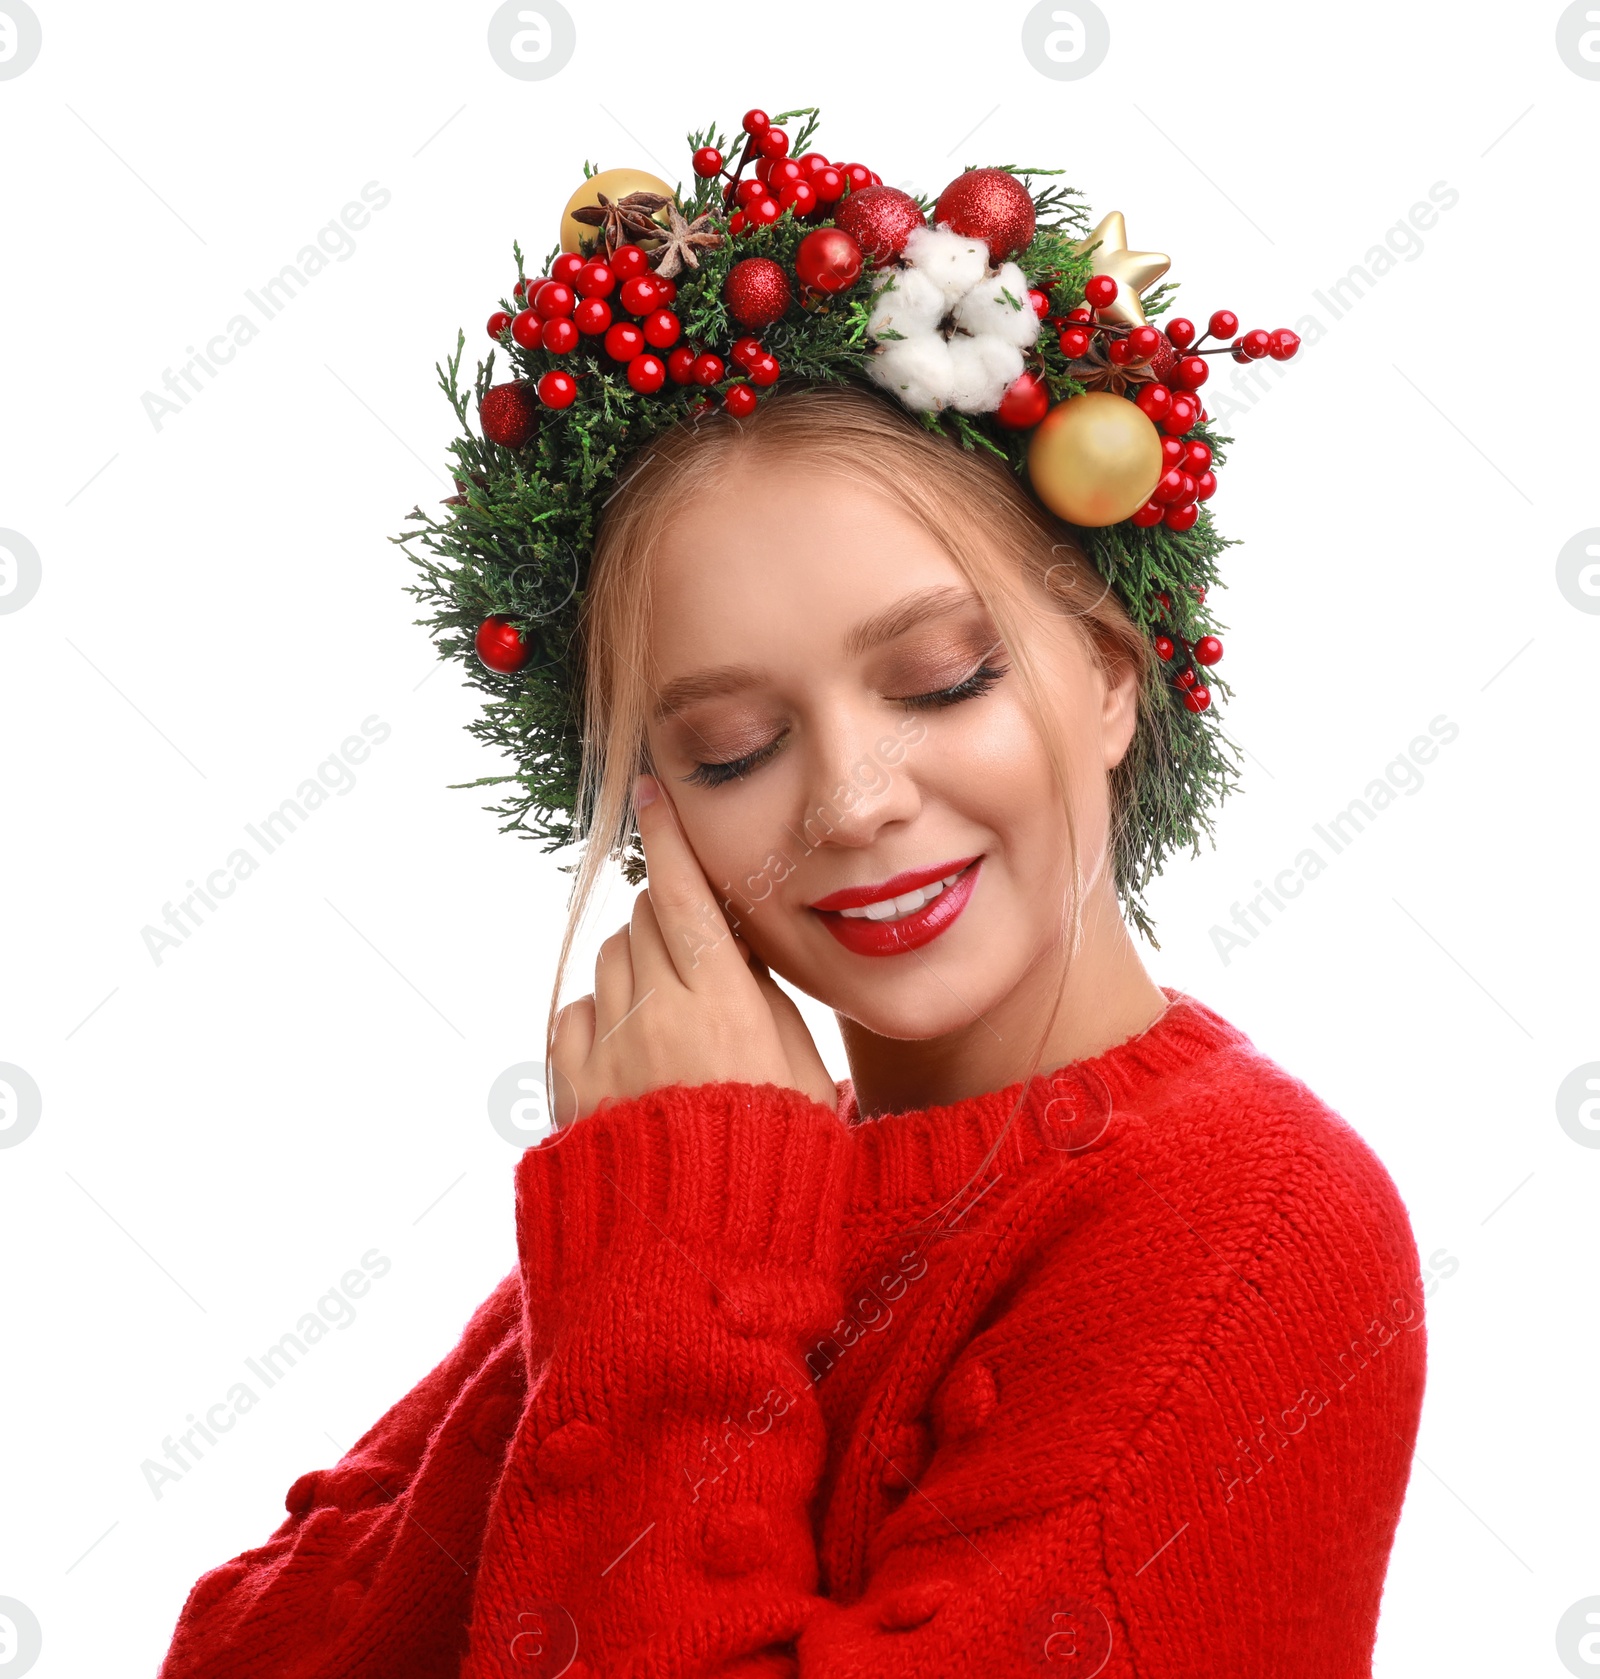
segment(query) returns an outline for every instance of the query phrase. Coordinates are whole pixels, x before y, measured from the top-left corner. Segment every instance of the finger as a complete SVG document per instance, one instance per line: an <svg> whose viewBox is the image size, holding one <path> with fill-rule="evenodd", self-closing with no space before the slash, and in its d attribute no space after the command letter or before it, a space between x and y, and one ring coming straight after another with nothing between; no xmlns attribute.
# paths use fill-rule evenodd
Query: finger
<svg viewBox="0 0 1600 1679"><path fill-rule="evenodd" d="M597 957L595 975L596 1030L603 1037L632 1009L634 997L634 980L629 929L625 925L603 942Z"/></svg>
<svg viewBox="0 0 1600 1679"><path fill-rule="evenodd" d="M550 1062L555 1102L554 1122L559 1127L569 1123L578 1116L577 1084L592 1048L597 1027L594 996L585 996L565 1006L558 1012L550 1050Z"/></svg>
<svg viewBox="0 0 1600 1679"><path fill-rule="evenodd" d="M675 987L680 983L648 891L642 891L636 896L630 928L636 1002L650 991L668 983Z"/></svg>
<svg viewBox="0 0 1600 1679"><path fill-rule="evenodd" d="M837 1088L794 1001L758 963L753 969L758 986L767 1002L790 1068L793 1085L827 1107L837 1107Z"/></svg>
<svg viewBox="0 0 1600 1679"><path fill-rule="evenodd" d="M684 985L701 990L747 972L714 895L680 827L665 790L652 775L640 775L634 787L635 812L646 860L649 897L674 968Z"/></svg>

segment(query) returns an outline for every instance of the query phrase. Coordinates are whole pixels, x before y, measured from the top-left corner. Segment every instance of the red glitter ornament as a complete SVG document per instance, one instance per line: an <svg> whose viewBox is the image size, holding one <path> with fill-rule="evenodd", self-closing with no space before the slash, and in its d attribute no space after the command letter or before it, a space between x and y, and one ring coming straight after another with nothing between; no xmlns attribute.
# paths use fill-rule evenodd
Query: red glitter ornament
<svg viewBox="0 0 1600 1679"><path fill-rule="evenodd" d="M516 626L505 615L492 615L480 625L475 635L475 649L480 660L487 668L501 674L512 674L527 662L530 650L528 644Z"/></svg>
<svg viewBox="0 0 1600 1679"><path fill-rule="evenodd" d="M832 294L842 291L854 284L861 274L864 260L861 247L849 233L836 227L818 229L806 235L797 249L795 259L796 272L802 284L816 291Z"/></svg>
<svg viewBox="0 0 1600 1679"><path fill-rule="evenodd" d="M840 204L835 216L836 225L854 238L872 267L882 267L900 256L912 231L927 224L915 200L897 188L879 185L852 191Z"/></svg>
<svg viewBox="0 0 1600 1679"><path fill-rule="evenodd" d="M723 297L730 313L741 325L758 330L779 321L788 309L791 299L789 281L784 269L775 261L760 257L743 259L728 274Z"/></svg>
<svg viewBox="0 0 1600 1679"><path fill-rule="evenodd" d="M936 203L933 218L936 225L947 225L961 236L981 238L987 243L991 260L996 263L1018 256L1033 241L1036 225L1036 213L1032 197L1020 179L1010 171L994 168L968 170L946 186Z"/></svg>
<svg viewBox="0 0 1600 1679"><path fill-rule="evenodd" d="M536 406L526 388L520 384L507 384L493 387L485 393L480 406L480 418L485 438L492 443L509 448L521 448L537 425Z"/></svg>

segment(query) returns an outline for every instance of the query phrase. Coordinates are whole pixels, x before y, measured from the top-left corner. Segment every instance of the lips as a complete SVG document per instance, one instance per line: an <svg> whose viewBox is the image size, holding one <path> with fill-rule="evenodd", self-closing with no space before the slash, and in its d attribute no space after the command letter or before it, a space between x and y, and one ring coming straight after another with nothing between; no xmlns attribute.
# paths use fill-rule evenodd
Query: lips
<svg viewBox="0 0 1600 1679"><path fill-rule="evenodd" d="M982 858L967 858L907 871L871 886L844 888L817 901L811 907L829 931L845 948L862 955L886 956L904 953L927 945L954 923L971 899Z"/></svg>

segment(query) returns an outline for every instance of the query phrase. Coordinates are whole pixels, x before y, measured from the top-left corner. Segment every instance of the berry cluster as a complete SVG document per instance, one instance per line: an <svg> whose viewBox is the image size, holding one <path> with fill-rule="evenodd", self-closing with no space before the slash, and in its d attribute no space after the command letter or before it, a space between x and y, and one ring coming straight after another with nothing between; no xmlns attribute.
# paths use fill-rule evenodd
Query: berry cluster
<svg viewBox="0 0 1600 1679"><path fill-rule="evenodd" d="M1155 635L1153 644L1159 660L1171 667L1170 678L1187 710L1196 713L1205 711L1211 704L1210 688L1200 682L1196 666L1208 668L1218 663L1223 655L1223 644L1215 635L1207 634L1190 643L1174 630L1164 628ZM1163 615L1171 616L1171 597L1163 591L1154 598ZM1193 590L1197 604L1204 604L1206 590L1196 586Z"/></svg>
<svg viewBox="0 0 1600 1679"><path fill-rule="evenodd" d="M734 236L773 225L787 209L798 220L825 220L846 193L881 184L881 176L859 163L833 163L816 150L791 158L789 135L758 108L746 112L741 125L747 138L734 170L727 170L722 152L709 145L694 152L693 168L701 179L724 178L723 203L730 210L729 229Z"/></svg>

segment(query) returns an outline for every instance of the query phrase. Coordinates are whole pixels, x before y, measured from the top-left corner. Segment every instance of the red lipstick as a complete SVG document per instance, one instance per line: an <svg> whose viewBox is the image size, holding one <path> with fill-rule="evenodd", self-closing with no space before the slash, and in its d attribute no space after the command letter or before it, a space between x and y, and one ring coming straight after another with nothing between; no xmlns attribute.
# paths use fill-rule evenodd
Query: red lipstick
<svg viewBox="0 0 1600 1679"><path fill-rule="evenodd" d="M908 952L930 943L955 922L969 902L977 880L981 858L967 858L905 871L880 883L837 890L810 906L833 936L853 954L887 956ZM885 902L953 876L959 877L921 907L895 919L876 920L861 916L846 916L840 912Z"/></svg>

